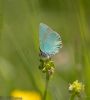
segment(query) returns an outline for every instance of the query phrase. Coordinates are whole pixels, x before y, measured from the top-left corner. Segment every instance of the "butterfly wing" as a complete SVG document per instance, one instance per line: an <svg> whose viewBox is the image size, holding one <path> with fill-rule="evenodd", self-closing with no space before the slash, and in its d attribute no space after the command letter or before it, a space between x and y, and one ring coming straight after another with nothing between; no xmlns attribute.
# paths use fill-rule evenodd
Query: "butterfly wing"
<svg viewBox="0 0 90 100"><path fill-rule="evenodd" d="M59 52L59 50L62 46L61 38L59 34L51 29L51 28L46 25L42 23L40 25L40 33L39 31L40 39L40 47L41 51L45 53L46 55L50 55L50 56L54 55Z"/></svg>

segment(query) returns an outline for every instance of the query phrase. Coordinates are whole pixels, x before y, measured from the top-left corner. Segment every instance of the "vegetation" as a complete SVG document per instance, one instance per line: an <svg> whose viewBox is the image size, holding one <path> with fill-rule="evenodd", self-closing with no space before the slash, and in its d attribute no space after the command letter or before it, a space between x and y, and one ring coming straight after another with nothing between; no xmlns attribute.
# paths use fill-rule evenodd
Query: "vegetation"
<svg viewBox="0 0 90 100"><path fill-rule="evenodd" d="M39 57L39 26L40 22L42 22L48 25L53 29L59 33L60 33L62 40L63 44L63 48L61 50L60 48L60 53L59 53L52 58L55 64L55 71L52 78L49 80L48 89L47 100L69 100L70 96L69 89L68 91L69 84L75 82L73 81L78 80L84 84L85 84L85 94L82 94L82 99L80 100L90 100L90 46L89 48L90 40L90 32L89 28L90 24L90 1L88 0L0 0L0 96L9 96L12 92L13 90L28 91L34 91L38 93L42 96L44 91L45 81L45 74L42 73L38 68L40 64Z"/></svg>

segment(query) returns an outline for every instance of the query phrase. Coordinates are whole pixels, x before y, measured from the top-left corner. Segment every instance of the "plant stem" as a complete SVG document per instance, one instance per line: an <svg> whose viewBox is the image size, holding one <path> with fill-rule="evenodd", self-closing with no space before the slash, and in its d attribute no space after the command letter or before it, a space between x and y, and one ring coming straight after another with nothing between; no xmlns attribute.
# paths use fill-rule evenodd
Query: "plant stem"
<svg viewBox="0 0 90 100"><path fill-rule="evenodd" d="M70 100L74 100L74 99L76 95L75 93L71 95Z"/></svg>
<svg viewBox="0 0 90 100"><path fill-rule="evenodd" d="M46 81L44 94L43 96L43 100L46 100L47 94L48 85L49 81L49 75L47 71L46 76Z"/></svg>

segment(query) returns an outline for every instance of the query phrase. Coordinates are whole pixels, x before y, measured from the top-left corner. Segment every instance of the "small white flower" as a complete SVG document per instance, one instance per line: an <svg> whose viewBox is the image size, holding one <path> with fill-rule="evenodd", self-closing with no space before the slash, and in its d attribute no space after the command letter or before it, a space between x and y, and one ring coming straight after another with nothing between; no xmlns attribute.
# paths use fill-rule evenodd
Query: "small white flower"
<svg viewBox="0 0 90 100"><path fill-rule="evenodd" d="M74 90L73 89L73 87L70 83L69 90L70 91Z"/></svg>

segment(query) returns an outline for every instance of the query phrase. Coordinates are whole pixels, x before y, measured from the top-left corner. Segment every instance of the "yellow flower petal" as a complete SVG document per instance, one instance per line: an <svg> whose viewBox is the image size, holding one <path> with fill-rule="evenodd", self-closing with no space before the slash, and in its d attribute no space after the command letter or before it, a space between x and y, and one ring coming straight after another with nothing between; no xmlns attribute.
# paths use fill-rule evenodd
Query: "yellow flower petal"
<svg viewBox="0 0 90 100"><path fill-rule="evenodd" d="M12 92L11 95L12 96L16 98L22 98L22 100L41 100L41 97L39 93L35 92L25 91L16 90Z"/></svg>

